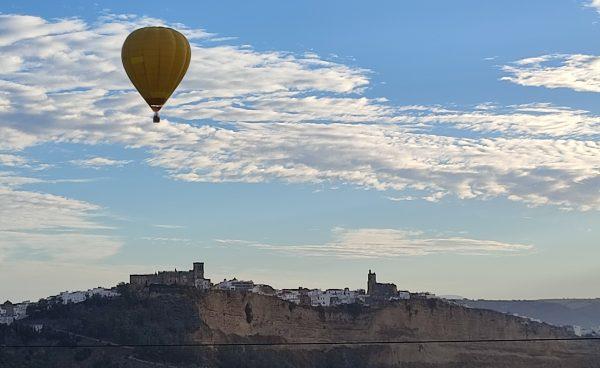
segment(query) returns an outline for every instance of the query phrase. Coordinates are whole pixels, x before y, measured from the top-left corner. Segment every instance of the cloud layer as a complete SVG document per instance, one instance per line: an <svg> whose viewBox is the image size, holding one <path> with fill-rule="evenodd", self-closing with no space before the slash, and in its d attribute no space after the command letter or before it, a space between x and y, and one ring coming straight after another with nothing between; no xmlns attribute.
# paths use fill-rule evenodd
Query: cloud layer
<svg viewBox="0 0 600 368"><path fill-rule="evenodd" d="M219 239L215 240L221 246L247 246L294 255L311 256L325 256L360 259L371 258L384 258L404 256L419 256L433 254L446 253L470 255L515 254L527 252L533 249L533 245L500 242L488 240L482 240L460 237L432 237L418 231L412 231L393 229L385 229L369 228L355 229L333 228L332 233L332 240L324 244L294 245L269 244L242 240Z"/></svg>
<svg viewBox="0 0 600 368"><path fill-rule="evenodd" d="M91 25L76 19L50 21L30 16L2 15L0 47L5 65L0 71L0 149L6 155L43 142L113 143L150 152L148 164L165 170L173 179L194 182L280 182L344 184L389 192L392 198L408 197L436 201L452 196L464 199L485 199L501 197L531 205L552 205L567 209L600 210L600 145L598 141L600 117L587 112L543 103L503 107L487 104L464 110L438 106L392 106L383 98L368 98L369 72L308 54L298 55L274 51L261 53L247 46L215 45L206 31L176 26L193 38L192 65L180 88L164 110L162 124L151 124L149 111L126 78L120 64L120 45L130 30L149 24L164 24L162 20L131 16L104 16ZM513 66L524 70L544 61L529 61ZM517 76L517 69L508 70L518 83L536 78ZM16 162L9 156L4 156L5 161Z"/></svg>

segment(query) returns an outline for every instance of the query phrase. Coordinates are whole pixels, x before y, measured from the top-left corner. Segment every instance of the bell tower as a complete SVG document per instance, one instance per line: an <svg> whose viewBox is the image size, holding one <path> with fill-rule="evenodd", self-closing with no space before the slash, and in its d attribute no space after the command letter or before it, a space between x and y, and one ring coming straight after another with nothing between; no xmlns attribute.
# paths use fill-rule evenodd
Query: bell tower
<svg viewBox="0 0 600 368"><path fill-rule="evenodd" d="M376 280L376 273L370 271L369 269L368 278L367 289L367 293L368 295L372 295L375 293L377 281Z"/></svg>

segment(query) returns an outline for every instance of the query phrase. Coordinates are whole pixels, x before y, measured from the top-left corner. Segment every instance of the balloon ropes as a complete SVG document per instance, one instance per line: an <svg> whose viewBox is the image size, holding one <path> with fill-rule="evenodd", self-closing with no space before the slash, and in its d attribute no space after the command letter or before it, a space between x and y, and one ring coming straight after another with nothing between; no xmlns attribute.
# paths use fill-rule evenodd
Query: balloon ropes
<svg viewBox="0 0 600 368"><path fill-rule="evenodd" d="M189 66L191 55L191 51L189 43L185 36L173 29L164 27L145 27L133 31L126 39L122 47L121 57L124 68L129 78L137 90L154 112L153 122L158 123L160 118L158 113L182 80Z"/></svg>

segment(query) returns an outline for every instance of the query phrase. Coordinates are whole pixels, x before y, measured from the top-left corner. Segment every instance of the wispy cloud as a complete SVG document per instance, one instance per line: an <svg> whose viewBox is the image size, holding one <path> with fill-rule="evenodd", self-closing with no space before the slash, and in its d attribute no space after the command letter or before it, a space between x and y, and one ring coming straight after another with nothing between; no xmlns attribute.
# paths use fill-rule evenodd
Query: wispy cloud
<svg viewBox="0 0 600 368"><path fill-rule="evenodd" d="M154 224L153 226L158 228L169 229L182 229L186 227L181 225L163 224Z"/></svg>
<svg viewBox="0 0 600 368"><path fill-rule="evenodd" d="M92 260L99 260L115 254L121 246L121 240L101 233L108 228L94 219L101 209L95 205L85 202L49 194L17 190L0 186L0 248L0 262L25 257L29 259L42 259L59 261Z"/></svg>
<svg viewBox="0 0 600 368"><path fill-rule="evenodd" d="M121 167L130 163L130 160L117 160L109 158L101 157L92 157L92 158L77 160L71 160L70 162L75 165L90 168L98 169L102 167L112 166Z"/></svg>
<svg viewBox="0 0 600 368"><path fill-rule="evenodd" d="M384 197L391 201L397 202L404 201L412 201L418 199L420 199L419 198L411 196L399 196L397 197L391 196Z"/></svg>
<svg viewBox="0 0 600 368"><path fill-rule="evenodd" d="M28 161L27 159L23 157L18 155L8 154L1 154L0 152L0 165L4 166L13 167L21 167L27 165Z"/></svg>
<svg viewBox="0 0 600 368"><path fill-rule="evenodd" d="M11 169L23 168L28 169L35 171L39 171L48 169L52 167L50 164L40 163L33 160L27 158L22 155L13 154L9 153L2 153L0 149L0 166L4 166Z"/></svg>
<svg viewBox="0 0 600 368"><path fill-rule="evenodd" d="M460 237L436 237L417 231L369 228L355 229L335 228L332 232L332 240L323 244L296 245L292 244L273 244L231 239L214 239L218 244L224 246L247 246L272 251L295 255L312 256L328 256L340 258L384 258L406 256L419 256L442 253L449 254L476 255L520 254L532 251L534 246L528 244L508 243L490 240L484 240Z"/></svg>
<svg viewBox="0 0 600 368"><path fill-rule="evenodd" d="M259 51L243 46L192 44L193 60L185 80L164 111L162 124L150 124L147 108L131 86L120 66L120 46L130 30L150 23L161 24L161 20L131 16L106 16L91 25L76 19L50 21L34 17L3 15L0 19L0 50L7 65L0 70L0 147L6 154L45 142L110 143L145 149L151 154L147 164L165 169L173 179L194 182L282 182L344 184L384 191L392 198L411 196L437 202L451 195L463 199L485 199L501 197L535 206L548 205L581 210L600 209L600 195L597 190L600 179L600 149L598 131L600 117L586 111L541 104L500 107L488 104L463 110L441 106L393 106L384 98L367 98L363 93L369 86L369 71L323 59L313 54L298 55L279 51ZM512 73L543 63L543 58L514 64ZM193 36L211 38L207 32L178 26ZM532 77L515 78L534 84Z"/></svg>
<svg viewBox="0 0 600 368"><path fill-rule="evenodd" d="M187 243L191 242L191 239L187 238L167 237L153 237L147 236L140 239L145 240L153 242L180 242Z"/></svg>

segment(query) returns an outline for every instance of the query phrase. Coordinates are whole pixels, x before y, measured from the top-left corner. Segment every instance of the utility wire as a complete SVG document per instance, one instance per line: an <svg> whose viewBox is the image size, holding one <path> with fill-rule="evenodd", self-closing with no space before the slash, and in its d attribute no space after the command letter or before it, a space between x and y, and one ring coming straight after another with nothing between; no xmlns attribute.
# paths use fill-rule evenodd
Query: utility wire
<svg viewBox="0 0 600 368"><path fill-rule="evenodd" d="M339 346L362 345L393 345L416 344L460 344L483 343L540 342L565 341L600 341L600 337L557 337L555 338L533 338L511 339L476 339L462 340L458 339L452 340L428 340L368 341L325 342L261 342L219 343L156 344L120 344L114 343L94 345L90 344L80 345L0 345L2 349L13 348L146 348L169 347L268 347L291 346Z"/></svg>

